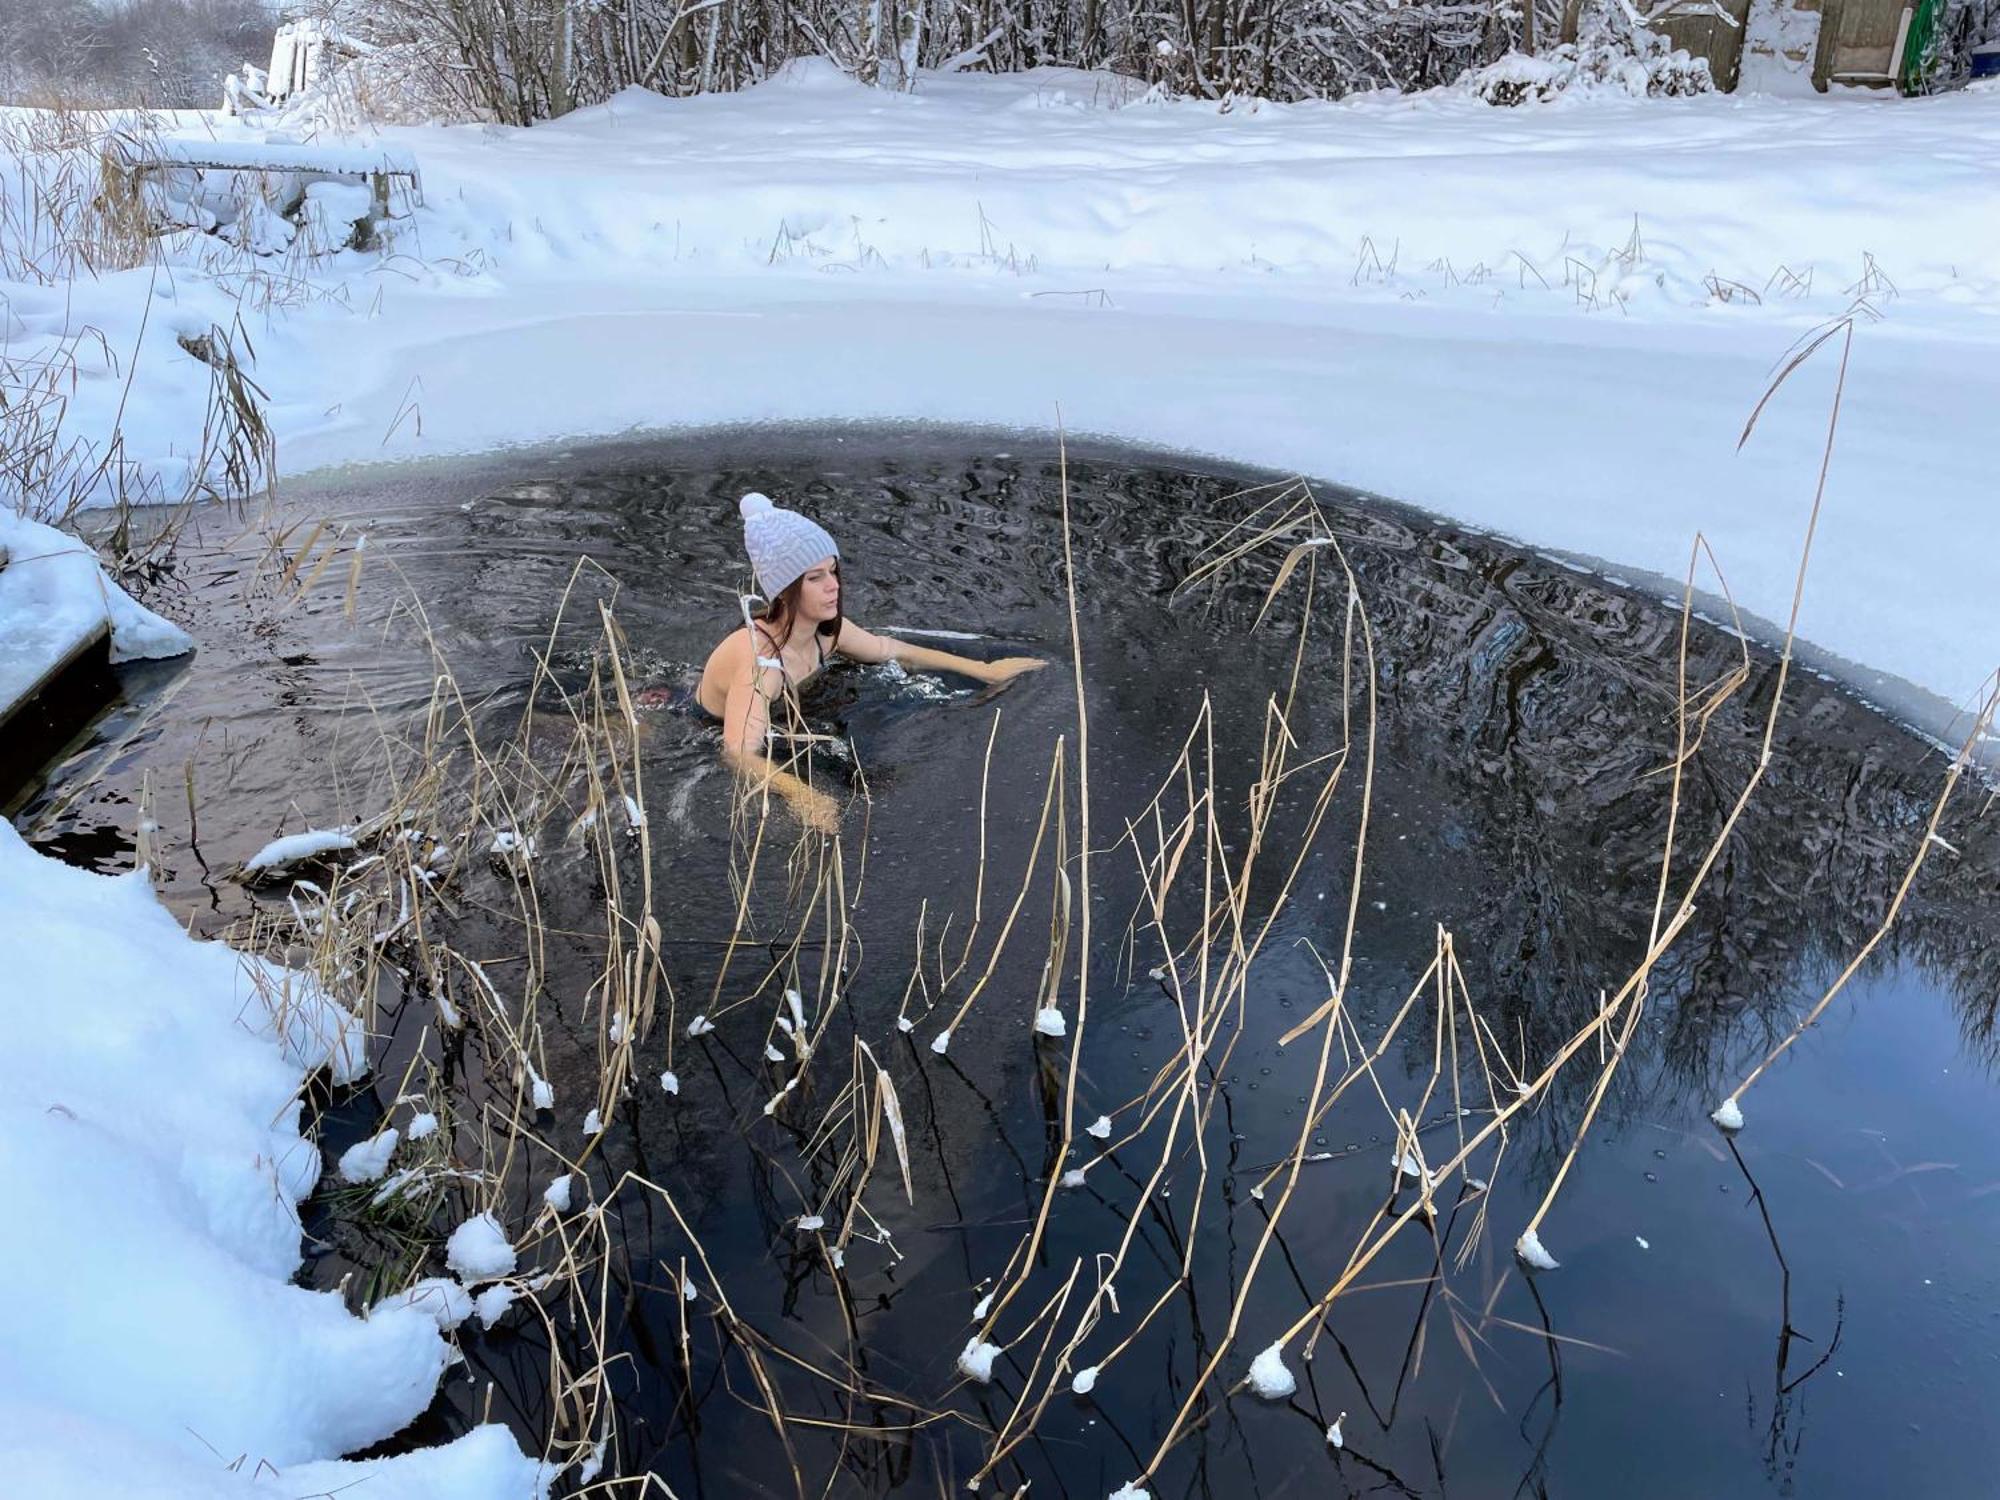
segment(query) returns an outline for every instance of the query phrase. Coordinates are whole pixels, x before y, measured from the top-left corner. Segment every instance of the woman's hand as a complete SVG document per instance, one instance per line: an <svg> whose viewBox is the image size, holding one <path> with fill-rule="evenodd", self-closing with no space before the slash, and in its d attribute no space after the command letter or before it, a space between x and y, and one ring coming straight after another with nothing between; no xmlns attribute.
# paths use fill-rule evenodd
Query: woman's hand
<svg viewBox="0 0 2000 1500"><path fill-rule="evenodd" d="M985 663L980 675L985 682L996 685L1007 682L1020 675L1044 668L1047 664L1045 659L1033 657L1009 657Z"/></svg>
<svg viewBox="0 0 2000 1500"><path fill-rule="evenodd" d="M810 830L831 836L839 834L841 822L841 805L834 797L806 784L792 794L791 800L794 808L804 825Z"/></svg>

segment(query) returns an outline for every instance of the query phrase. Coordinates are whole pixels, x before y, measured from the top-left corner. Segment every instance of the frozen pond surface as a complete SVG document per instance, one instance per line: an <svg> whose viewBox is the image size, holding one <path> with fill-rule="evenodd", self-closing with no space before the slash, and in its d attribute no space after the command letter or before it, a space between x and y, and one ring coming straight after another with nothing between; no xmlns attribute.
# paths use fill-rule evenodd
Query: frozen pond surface
<svg viewBox="0 0 2000 1500"><path fill-rule="evenodd" d="M370 715L397 722L429 699L434 668L408 600L490 722L513 723L580 555L573 619L610 599L647 681L682 681L731 622L742 570L735 496L758 487L820 519L842 543L849 615L865 624L966 630L975 654L1043 653L1059 664L998 694L844 666L806 694L812 722L852 747L823 770L870 801L850 807L844 838L859 938L808 1107L768 1117L767 1001L733 1011L702 1041L672 1037L680 1096L640 1087L591 1166L603 1183L628 1167L669 1184L743 1323L758 1331L790 1417L790 1458L709 1301L678 1296L687 1238L657 1209L624 1199L620 1468L660 1473L681 1497L794 1493L794 1459L810 1494L962 1494L1035 1365L1044 1329L1025 1327L1070 1272L1115 1248L1161 1154L1162 1121L1060 1194L990 1387L955 1383L973 1311L1040 1209L1068 1050L1029 1032L1050 901L1039 875L1016 940L944 1057L927 1047L949 1008L898 1033L927 909L926 991L973 916L983 753L993 737L981 957L1022 876L1057 739L1075 742L1057 484L1052 453L861 431L676 442L356 483L300 503L369 539L349 625L339 569L290 607L233 527L210 522L176 580L203 652L127 678L131 700L27 812L41 845L108 868L125 861L142 786L171 836L191 764L200 840L168 840L163 891L198 927L215 931L253 899L212 874L277 833L336 820L364 802ZM1922 833L1946 760L1819 679L1794 674L1770 772L1661 968L1625 1066L1541 1234L1562 1268L1529 1281L1509 1253L1571 1140L1589 1079L1570 1078L1520 1121L1490 1194L1445 1195L1436 1235L1413 1223L1336 1303L1289 1399L1221 1398L1260 1347L1321 1295L1390 1198L1393 1124L1372 1087L1351 1092L1324 1120L1199 1419L1153 1476L1155 1496L1986 1494L2000 1425L2000 1140L1994 1135L2000 848L1982 789L1962 791L1896 929L1824 1018L1743 1101L1751 1128L1732 1146L1704 1117L1866 941ZM1539 1065L1644 952L1665 825L1680 622L1675 608L1464 531L1321 489L1375 636L1380 724L1349 1014L1372 1043L1451 931L1468 991L1504 1050ZM1091 758L1095 932L1078 1123L1132 1100L1182 1044L1178 1011L1144 927L1125 820L1140 816L1209 702L1220 805L1239 824L1301 627L1296 586L1259 633L1249 631L1282 546L1217 591L1170 592L1251 505L1244 478L1093 451L1070 457ZM1100 1356L1169 1295L1086 1400L1059 1393L980 1492L1103 1496L1141 1471L1221 1336L1267 1218L1249 1189L1297 1138L1318 1048L1277 1041L1326 997L1317 958L1341 947L1359 782L1337 796L1265 941L1207 1094L1207 1178L1184 1130L1085 1355ZM728 798L710 730L650 712L643 761L669 973L682 1025L708 1002L734 914ZM807 1150L858 1035L886 1062L907 1116L915 1205L882 1178L867 1199L896 1248L855 1241L838 1276L798 1218L821 1207L832 1165ZM1755 652L1749 682L1712 723L1688 784L1679 848L1701 850L1753 764L1776 664ZM466 1336L477 1384L451 1383L427 1422L448 1430L488 1399L539 1440L545 1343L532 1324ZM1292 727L1312 751L1339 737L1342 591L1327 572ZM563 1101L585 1097L596 1035L555 956L550 1074ZM1433 1027L1411 1022L1376 1070L1388 1103L1415 1109L1431 1071ZM763 951L721 986L748 993L799 922L782 876L756 886ZM552 923L582 925L596 874L551 851L535 875ZM1703 626L1688 652L1697 685L1740 660L1737 642ZM1420 1140L1437 1161L1461 1127L1446 1092L1428 1100ZM1258 867L1251 903L1271 909L1297 843ZM853 1365L877 1399L859 1402L815 1373ZM328 1128L334 1150L367 1130L365 1100ZM647 1040L642 1081L664 1066L665 1029ZM351 1246L314 1273L336 1284Z"/></svg>

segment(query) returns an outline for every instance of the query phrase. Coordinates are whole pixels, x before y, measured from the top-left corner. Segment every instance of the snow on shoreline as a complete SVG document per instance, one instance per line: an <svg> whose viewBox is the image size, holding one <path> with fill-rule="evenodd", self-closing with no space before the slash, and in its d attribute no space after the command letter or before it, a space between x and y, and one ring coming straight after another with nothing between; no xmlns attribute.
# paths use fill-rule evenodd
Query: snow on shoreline
<svg viewBox="0 0 2000 1500"><path fill-rule="evenodd" d="M286 474L575 438L759 421L935 421L1098 436L1329 478L1520 539L1677 579L1699 528L1717 548L1738 603L1771 621L1785 618L1831 392L1830 357L1797 376L1741 455L1733 449L1744 419L1798 337L1863 298L1876 314L1860 331L1801 631L1824 649L1962 703L1992 667L1990 456L1974 440L2000 406L2000 238L1989 232L2000 93L1913 100L1733 97L1495 109L1453 92L1293 105L1150 103L1108 109L1117 87L1083 73L926 76L912 96L866 91L811 64L742 94L674 101L634 92L541 127L394 128L379 141L420 161L428 204L398 228L396 274L352 251L319 267L340 300L319 299L259 326L257 366ZM161 452L197 364L146 354L127 409L137 452ZM82 287L76 319L115 329L136 321L135 287ZM206 322L213 285L188 274L164 322ZM79 422L112 393L104 381L78 396Z"/></svg>
<svg viewBox="0 0 2000 1500"><path fill-rule="evenodd" d="M107 575L95 553L79 539L0 508L0 715L78 645L108 626L110 659L115 662L176 656L193 649L192 639L178 627L137 603Z"/></svg>
<svg viewBox="0 0 2000 1500"><path fill-rule="evenodd" d="M302 976L186 935L158 902L144 873L105 878L38 855L0 820L0 1085L0 1279L10 1290L7 1336L0 1343L0 1486L10 1493L166 1500L344 1491L361 1480L371 1500L450 1494L457 1500L532 1500L547 1483L504 1429L480 1428L447 1446L365 1464L334 1461L397 1432L428 1405L452 1355L430 1310L390 1304L357 1319L337 1296L287 1284L302 1259L297 1204L319 1180L320 1152L300 1131L302 1077L323 1067L343 1081L366 1074L359 1024Z"/></svg>

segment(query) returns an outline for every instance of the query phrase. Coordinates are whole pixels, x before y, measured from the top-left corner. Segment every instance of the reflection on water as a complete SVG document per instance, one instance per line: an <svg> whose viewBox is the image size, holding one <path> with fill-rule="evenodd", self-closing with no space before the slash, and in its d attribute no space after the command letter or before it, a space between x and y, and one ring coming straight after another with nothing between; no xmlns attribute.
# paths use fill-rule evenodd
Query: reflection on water
<svg viewBox="0 0 2000 1500"><path fill-rule="evenodd" d="M1988 1494L2000 1305L1990 1245L2000 1200L1993 1118L2000 844L1976 794L1960 800L1890 939L1821 1024L1745 1102L1753 1128L1732 1144L1702 1118L1875 928L1935 800L1944 762L1822 681L1795 673L1767 782L1729 838L1692 923L1655 973L1645 1022L1544 1234L1564 1267L1530 1282L1506 1250L1573 1138L1585 1077L1520 1121L1507 1177L1398 1240L1334 1308L1289 1400L1219 1399L1259 1344L1319 1296L1390 1195L1388 1118L1375 1098L1346 1100L1315 1129L1314 1155L1245 1305L1237 1353L1152 1485L1154 1494L1662 1495ZM666 1181L771 1364L789 1422L780 1442L726 1320L678 1295L689 1242L651 1199L625 1196L620 1461L688 1496L794 1492L794 1463L815 1492L932 1494L963 1487L1008 1419L1042 1335L1015 1321L993 1386L959 1385L952 1368L973 1314L1040 1207L1067 1054L1028 1032L1040 947L1016 945L945 1056L926 1047L946 1011L901 1038L892 1020L964 941L976 896L982 755L991 732L986 903L1021 879L1056 740L1077 734L1066 674L1051 670L997 694L843 667L808 695L813 721L852 746L847 847L866 881L853 916L861 939L823 1055L865 1038L890 1067L907 1122L913 1193L870 1191L886 1243L854 1246L838 1276L797 1219L824 1201L831 1168L805 1148L837 1082L815 1081L811 1106L769 1116L764 1004L699 1042L671 1038L680 1096L639 1090L592 1170ZM213 929L251 898L207 875L279 831L370 809L369 717L397 718L426 701L435 669L420 624L495 725L518 721L536 656L583 650L550 626L580 556L571 619L611 599L645 676L677 681L730 624L741 567L734 498L758 487L816 515L842 542L848 613L865 624L967 630L979 655L1067 650L1054 465L857 435L722 452L685 448L566 463L459 492L352 497L338 522L370 538L354 626L337 597L274 605L224 537L186 570L189 607L218 625L164 714L136 715L67 805L41 804L43 839L81 854L146 791L170 835L163 884L173 903ZM1441 524L1324 492L1375 633L1381 726L1351 1003L1365 1032L1391 1016L1450 928L1468 984L1511 1056L1538 1059L1585 1023L1646 947L1666 815L1680 625L1676 608ZM1270 563L1217 590L1171 591L1246 505L1235 480L1099 454L1070 462L1096 828L1092 1017L1079 1064L1086 1118L1129 1099L1180 1043L1174 1006L1129 922L1140 886L1114 831L1146 804L1206 702L1214 710L1218 795L1238 823L1301 622L1290 600L1253 636ZM1276 1043L1326 995L1315 952L1338 948L1358 805L1343 796L1301 865L1212 1097L1205 1196L1186 1140L1142 1214L1100 1350L1165 1291L1165 1307L1086 1399L1058 1395L982 1492L1103 1496L1142 1468L1220 1338L1266 1218L1250 1188L1292 1144L1313 1078L1312 1048ZM753 990L764 958L717 970L734 919L729 808L710 730L663 711L647 715L646 785L679 1017ZM1032 1303L1120 1238L1158 1144L1119 1150L1055 1205ZM1703 848L1753 768L1776 667L1755 654L1749 683L1712 723L1684 791L1680 849ZM468 1341L526 1435L546 1423L542 1334L520 1326ZM551 986L558 1099L584 1099L596 1044L558 952ZM1338 634L1310 641L1295 731L1324 745L1340 720ZM598 894L580 858L552 846L536 878L556 930L583 930ZM1390 1099L1410 1100L1435 1034L1410 1027L1380 1075ZM758 886L753 929L781 954L796 889L781 876ZM1741 659L1736 640L1704 627L1690 641L1689 680L1711 682ZM1263 862L1251 900L1270 906L1286 866ZM200 828L173 812L192 766ZM1433 1109L1423 1139L1442 1141L1456 1121ZM547 1124L572 1139L581 1103ZM1472 1217L1491 1223L1461 1266Z"/></svg>

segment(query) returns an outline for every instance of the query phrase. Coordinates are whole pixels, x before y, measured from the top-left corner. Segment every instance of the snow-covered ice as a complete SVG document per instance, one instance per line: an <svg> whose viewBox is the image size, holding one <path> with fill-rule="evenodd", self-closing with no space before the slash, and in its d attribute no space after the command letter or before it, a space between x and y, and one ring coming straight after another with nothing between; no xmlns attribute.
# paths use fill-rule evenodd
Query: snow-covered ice
<svg viewBox="0 0 2000 1500"><path fill-rule="evenodd" d="M395 1298L357 1319L338 1296L288 1284L302 1257L297 1206L320 1178L320 1151L301 1135L301 1080L315 1068L352 1082L367 1071L360 1027L304 976L186 936L140 874L103 877L41 857L0 821L0 1166L0 1201L35 1208L0 1216L0 1278L11 1292L5 1340L0 1342L0 1442L8 1494L158 1500L344 1492L365 1481L368 1493L405 1500L432 1493L511 1500L543 1493L547 1482L503 1429L480 1429L446 1447L358 1465L336 1460L395 1433L427 1406L451 1354L439 1331L452 1310Z"/></svg>
<svg viewBox="0 0 2000 1500"><path fill-rule="evenodd" d="M75 537L17 514L0 503L0 715L4 713L76 649L102 630L109 629L109 652L112 662L177 656L192 649L193 641L184 631L136 602L106 574L95 553ZM0 298L8 284L0 280Z"/></svg>

